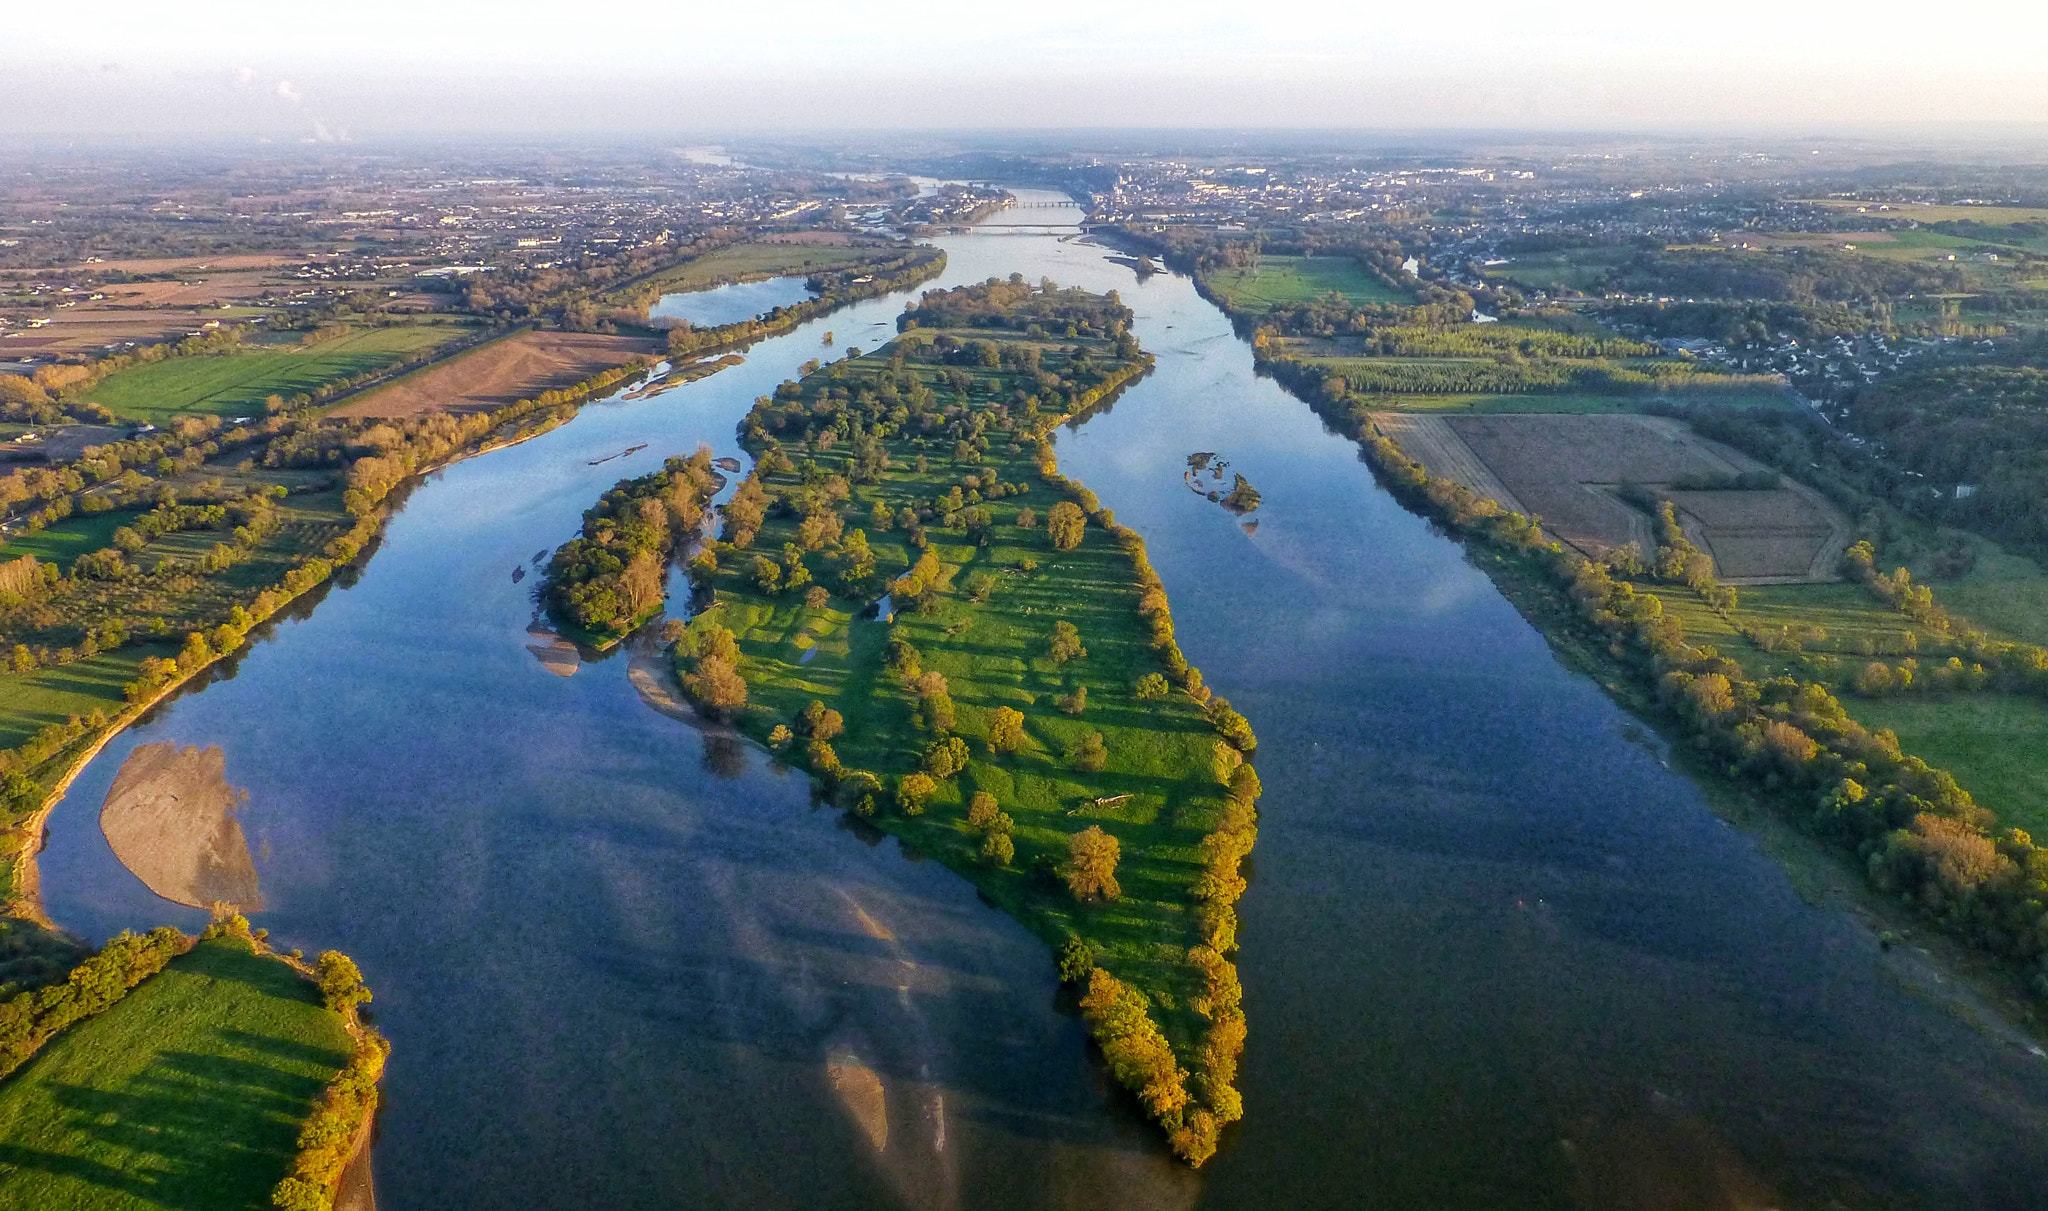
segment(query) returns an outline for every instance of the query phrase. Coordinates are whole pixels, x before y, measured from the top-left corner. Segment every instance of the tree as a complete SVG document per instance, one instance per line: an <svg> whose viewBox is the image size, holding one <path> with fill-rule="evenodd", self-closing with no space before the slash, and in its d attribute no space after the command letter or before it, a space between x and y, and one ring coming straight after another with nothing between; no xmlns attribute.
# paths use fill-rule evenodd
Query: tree
<svg viewBox="0 0 2048 1211"><path fill-rule="evenodd" d="M1138 680L1135 689L1135 696L1144 700L1160 699L1166 697L1169 691L1169 684L1163 675L1155 672L1146 675Z"/></svg>
<svg viewBox="0 0 2048 1211"><path fill-rule="evenodd" d="M926 803L937 790L937 785L932 778L923 773L914 772L904 775L899 781L896 792L897 802L907 816L922 814Z"/></svg>
<svg viewBox="0 0 2048 1211"><path fill-rule="evenodd" d="M1056 703L1058 710L1071 716L1078 716L1085 712L1087 701L1087 686L1079 685L1071 694L1060 696Z"/></svg>
<svg viewBox="0 0 2048 1211"><path fill-rule="evenodd" d="M1070 552L1081 544L1085 530L1086 518L1079 506L1069 501L1062 501L1052 506L1047 515L1047 527L1050 538L1057 549Z"/></svg>
<svg viewBox="0 0 2048 1211"><path fill-rule="evenodd" d="M1063 620L1055 622L1049 644L1049 656L1055 663L1064 664L1071 660L1085 658L1088 652L1082 644L1077 628L1072 624Z"/></svg>
<svg viewBox="0 0 2048 1211"><path fill-rule="evenodd" d="M1091 732L1066 750L1067 760L1077 769L1088 772L1098 772L1106 766L1107 754L1103 738L1100 732Z"/></svg>
<svg viewBox="0 0 2048 1211"><path fill-rule="evenodd" d="M1019 509L1015 519L1015 525L1022 529L1035 529L1038 523L1036 514L1029 506Z"/></svg>
<svg viewBox="0 0 2048 1211"><path fill-rule="evenodd" d="M992 750L1001 753L1013 753L1019 751L1025 743L1024 715L1016 709L1006 706L997 708L993 715L989 726L988 741Z"/></svg>
<svg viewBox="0 0 2048 1211"><path fill-rule="evenodd" d="M821 700L814 700L798 717L798 731L816 740L832 740L844 732L843 716L834 709L826 708Z"/></svg>
<svg viewBox="0 0 2048 1211"><path fill-rule="evenodd" d="M1120 857L1120 847L1117 839L1097 826L1091 826L1069 839L1069 860L1063 873L1070 889L1077 898L1084 898L1098 894L1109 901L1120 898L1120 887L1115 877L1115 870Z"/></svg>
<svg viewBox="0 0 2048 1211"><path fill-rule="evenodd" d="M372 1000L372 995L365 985L357 964L348 956L338 951L331 950L323 952L317 959L316 980L326 1007L337 1012L344 1012L349 1008Z"/></svg>
<svg viewBox="0 0 2048 1211"><path fill-rule="evenodd" d="M948 779L965 769L970 757L966 742L957 736L948 736L929 745L924 754L925 769L934 779Z"/></svg>
<svg viewBox="0 0 2048 1211"><path fill-rule="evenodd" d="M983 858L1001 866L1007 866L1013 861L1015 854L1014 840L1007 832L991 831L985 836L980 852Z"/></svg>
<svg viewBox="0 0 2048 1211"><path fill-rule="evenodd" d="M979 829L988 829L999 815L999 804L994 795L986 791L977 791L970 800L968 811L968 822L970 826Z"/></svg>
<svg viewBox="0 0 2048 1211"><path fill-rule="evenodd" d="M1070 936L1059 952L1058 968L1062 981L1069 984L1078 984L1085 981L1096 965L1094 949L1084 940L1075 936Z"/></svg>

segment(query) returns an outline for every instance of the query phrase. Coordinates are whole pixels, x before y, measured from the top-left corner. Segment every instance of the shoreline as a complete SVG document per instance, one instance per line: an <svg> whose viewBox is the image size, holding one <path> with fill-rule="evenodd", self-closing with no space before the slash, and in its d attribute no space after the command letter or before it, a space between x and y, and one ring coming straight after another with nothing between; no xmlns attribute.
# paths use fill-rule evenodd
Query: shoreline
<svg viewBox="0 0 2048 1211"><path fill-rule="evenodd" d="M85 768L112 742L157 706L187 687L194 679L251 646L245 641L234 649L216 654L207 662L166 682L145 699L126 706L109 721L105 729L65 767L40 806L21 823L22 844L11 859L11 893L3 908L7 914L58 933L68 933L48 916L41 898L39 857L47 841L47 820ZM458 463L532 441L575 418L573 413L536 426L532 430L456 453L442 461L414 472L405 482L414 483ZM305 595L332 582L334 572L366 561L375 548L372 542L350 562L336 565L327 576L278 600L276 609L265 622ZM391 517L387 512L380 520L373 540L380 538Z"/></svg>
<svg viewBox="0 0 2048 1211"><path fill-rule="evenodd" d="M79 775L109 744L147 713L219 663L249 646L246 641L231 651L216 654L204 664L165 683L144 700L127 705L110 720L103 732L65 766L41 804L19 824L20 846L9 859L11 885L3 909L9 915L57 933L67 933L49 917L42 902L39 858L47 840L47 821ZM631 376L625 376L585 394L564 412L555 411L529 428L499 439L487 437L474 447L459 451L432 465L419 468L394 487L418 484L429 476L456 464L532 441L573 420L600 392ZM670 375L685 374L684 382L696 382L744 360L729 360L730 352L689 361L677 354L641 365L635 373L650 373L665 360L670 366ZM273 618L291 603L332 580L334 571L366 563L391 516L387 511L379 520L377 531L354 558L331 569L329 575L288 596L280 596ZM820 318L864 299L850 298L810 319ZM734 345L743 348L782 333L765 333Z"/></svg>

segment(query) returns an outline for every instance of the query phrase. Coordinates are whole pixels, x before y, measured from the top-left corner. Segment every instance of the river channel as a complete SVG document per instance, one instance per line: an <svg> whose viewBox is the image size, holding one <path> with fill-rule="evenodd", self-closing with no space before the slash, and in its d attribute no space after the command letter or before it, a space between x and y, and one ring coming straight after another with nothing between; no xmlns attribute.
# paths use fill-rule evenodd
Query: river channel
<svg viewBox="0 0 2048 1211"><path fill-rule="evenodd" d="M53 814L42 879L49 913L83 936L205 918L156 898L111 855L97 811L125 757L144 742L222 747L276 944L356 955L395 1048L374 1164L384 1208L1474 1208L2023 1207L2048 1205L2048 1061L1956 1002L1849 913L1807 903L1751 836L1727 825L1592 682L1565 670L1463 551L1379 490L1354 448L1253 368L1250 350L1183 276L1139 276L1110 250L1041 223L1079 218L1072 208L999 215L972 234L945 237L948 285L1013 272L1122 293L1158 369L1058 443L1062 466L1147 537L1187 653L1257 726L1266 795L1239 955L1251 1031L1242 1081L1247 1117L1201 1174L1180 1168L1101 1076L1039 944L948 873L812 804L804 779L648 703L644 653L577 664L533 634L533 559L567 539L601 490L701 441L738 458L734 423L804 360L882 343L906 295L861 303L746 351L746 363L648 399L602 401L544 437L445 469L413 490L361 574L105 748ZM1262 506L1240 518L1191 490L1183 475L1191 452L1213 452L1259 489Z"/></svg>

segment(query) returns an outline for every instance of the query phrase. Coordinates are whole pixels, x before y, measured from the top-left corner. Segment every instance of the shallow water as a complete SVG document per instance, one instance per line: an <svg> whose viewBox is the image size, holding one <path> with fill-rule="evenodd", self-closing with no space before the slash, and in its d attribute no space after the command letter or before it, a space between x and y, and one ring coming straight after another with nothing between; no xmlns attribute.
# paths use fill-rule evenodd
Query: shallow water
<svg viewBox="0 0 2048 1211"><path fill-rule="evenodd" d="M705 290L664 295L649 307L649 319L684 319L696 327L713 327L752 318L778 307L787 307L813 297L806 278L786 276L747 283L732 284Z"/></svg>
<svg viewBox="0 0 2048 1211"><path fill-rule="evenodd" d="M553 673L528 651L532 587L509 572L569 536L600 490L704 439L725 455L747 405L808 358L885 339L903 296L873 300L752 348L746 364L648 400L599 404L544 438L442 471L413 493L359 580L254 646L225 679L179 699L107 747L53 816L43 884L54 917L86 935L200 916L157 899L113 860L94 818L116 768L142 742L222 745L270 908L257 919L285 946L345 948L361 960L396 1048L376 1164L387 1208L743 1205L765 1207L2026 1207L2048 1186L2048 1064L1917 993L1853 919L1803 904L1748 837L1725 826L1593 684L1563 670L1463 552L1379 491L1354 449L1252 368L1250 352L1182 277L1137 277L1064 233L1014 229L948 239L947 283L1017 272L1122 292L1158 370L1059 444L1062 466L1147 537L1187 652L1258 727L1266 799L1239 955L1252 1031L1242 1082L1248 1117L1199 1176L1175 1166L1095 1070L1040 945L947 872L810 804L805 785L732 738L698 731L636 690L627 653ZM1216 451L1260 490L1263 507L1241 520L1188 491L1181 476L1192 451ZM586 462L640 441L648 450L594 469Z"/></svg>

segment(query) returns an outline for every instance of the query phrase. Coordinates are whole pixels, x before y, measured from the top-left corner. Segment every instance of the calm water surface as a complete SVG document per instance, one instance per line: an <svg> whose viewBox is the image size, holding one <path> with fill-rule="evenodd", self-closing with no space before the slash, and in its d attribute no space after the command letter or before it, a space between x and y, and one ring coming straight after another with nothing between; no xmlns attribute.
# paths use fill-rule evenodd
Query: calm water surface
<svg viewBox="0 0 2048 1211"><path fill-rule="evenodd" d="M779 307L788 307L814 296L804 277L775 277L756 282L734 284L707 290L665 295L649 308L649 319L681 319L699 327L712 327L748 319Z"/></svg>
<svg viewBox="0 0 2048 1211"><path fill-rule="evenodd" d="M670 1206L983 1208L2022 1207L2048 1205L2048 1063L1911 989L1851 918L1804 904L1748 837L1723 825L1594 685L1565 671L1462 552L1378 490L1354 449L1253 369L1249 351L1182 277L1137 278L1071 233L996 228L948 240L947 284L1012 272L1123 292L1158 370L1059 444L1063 465L1148 538L1188 653L1258 726L1267 798L1239 956L1253 1030L1242 1081L1249 1116L1199 1176L1174 1165L1097 1073L1038 944L945 871L848 826L751 749L650 708L621 654L560 677L529 653L533 579L510 574L568 537L601 489L701 440L738 457L732 429L751 401L821 351L821 332L870 349L887 336L903 295L862 304L750 349L747 364L639 403L599 403L553 434L434 475L411 496L360 578L252 648L228 677L178 700L108 747L53 816L43 884L55 918L90 936L201 915L159 901L110 856L95 815L120 762L137 743L221 744L239 786L276 942L357 955L396 1048L376 1161L387 1208ZM1262 491L1263 507L1241 520L1189 490L1181 474L1192 451L1217 453Z"/></svg>

